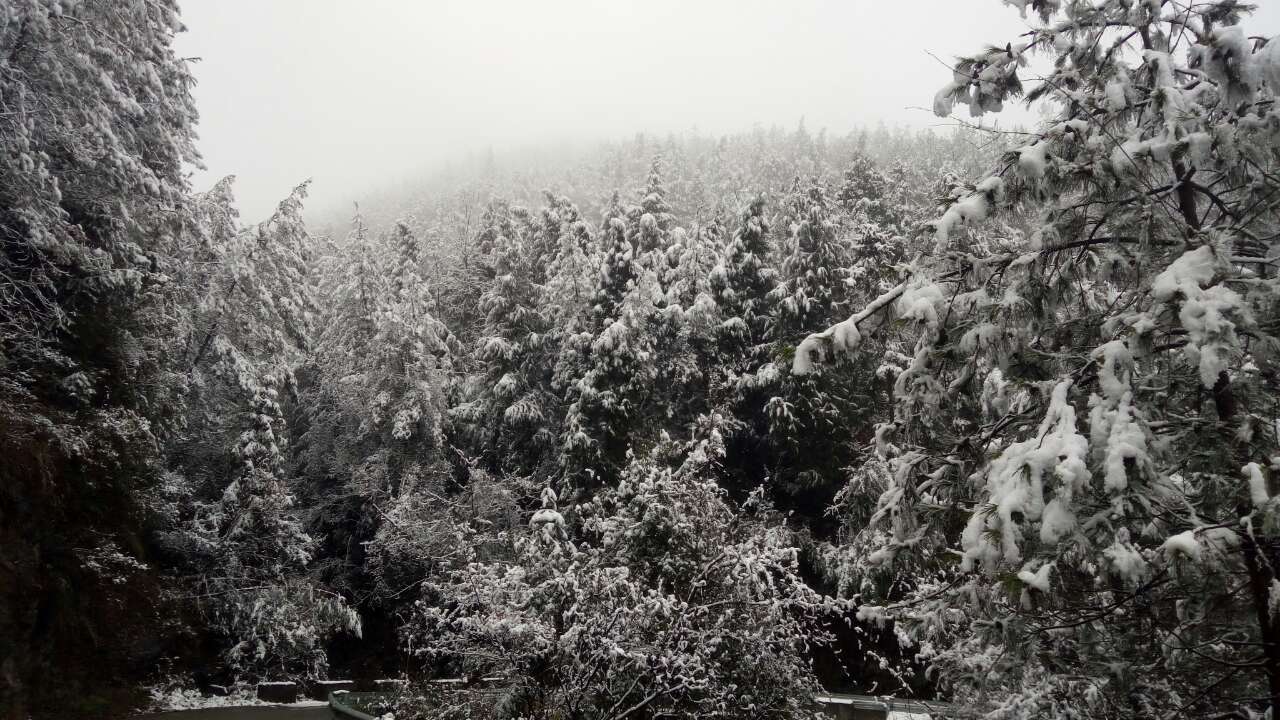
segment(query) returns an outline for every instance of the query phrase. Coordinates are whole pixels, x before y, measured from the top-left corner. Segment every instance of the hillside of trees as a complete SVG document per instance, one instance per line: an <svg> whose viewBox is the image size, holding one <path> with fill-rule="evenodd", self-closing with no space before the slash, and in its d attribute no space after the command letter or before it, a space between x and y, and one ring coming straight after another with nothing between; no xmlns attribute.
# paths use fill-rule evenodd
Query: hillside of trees
<svg viewBox="0 0 1280 720"><path fill-rule="evenodd" d="M262 222L239 217L232 179L193 189L188 169L199 162L189 66L170 47L181 26L175 0L29 0L0 7L0 718L117 717L148 702L147 690L328 677L401 677L410 684L397 718L810 717L819 689L941 699L986 718L1273 717L1280 703L1280 273L1280 42L1250 34L1248 8L1232 0L1009 0L1035 28L956 61L931 103L937 116L970 115L939 130L757 128L730 135L649 135L552 154L487 154L309 226L304 181ZM424 681L437 677L499 678L498 692L437 698ZM1023 101L1043 111L1037 127L1001 131L986 116Z"/></svg>

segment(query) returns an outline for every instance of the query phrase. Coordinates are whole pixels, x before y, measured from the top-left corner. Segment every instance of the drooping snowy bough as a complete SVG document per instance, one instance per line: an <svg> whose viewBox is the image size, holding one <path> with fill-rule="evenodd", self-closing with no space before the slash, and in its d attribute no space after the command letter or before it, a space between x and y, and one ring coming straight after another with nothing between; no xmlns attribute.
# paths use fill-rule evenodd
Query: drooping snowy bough
<svg viewBox="0 0 1280 720"><path fill-rule="evenodd" d="M900 638L958 695L1001 717L1123 717L1280 710L1280 535L1269 483L1280 466L1277 362L1280 171L1280 42L1251 36L1241 27L1246 8L1233 2L1010 1L1039 16L1035 27L1016 41L960 61L933 106L944 117L961 101L976 117L1014 98L1051 102L1054 113L986 178L954 192L932 227L934 249L913 261L909 277L847 320L802 341L792 371L804 375L856 351L869 326L917 328L913 362L896 377L894 422L881 426L874 449L845 494L879 492L870 524L850 528L852 543L830 552L846 590L862 602L862 618L894 622ZM1037 53L1046 60L1047 74L1027 90L1019 79ZM1021 233L987 234L981 222L1000 214Z"/></svg>

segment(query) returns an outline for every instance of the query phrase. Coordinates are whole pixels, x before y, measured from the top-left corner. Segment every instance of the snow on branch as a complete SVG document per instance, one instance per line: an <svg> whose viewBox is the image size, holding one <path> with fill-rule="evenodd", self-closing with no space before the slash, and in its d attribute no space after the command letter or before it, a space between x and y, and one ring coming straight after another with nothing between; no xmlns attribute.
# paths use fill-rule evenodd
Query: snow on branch
<svg viewBox="0 0 1280 720"><path fill-rule="evenodd" d="M825 358L825 347L829 343L837 350L851 355L861 342L860 323L884 309L901 296L907 288L910 276L899 284L879 296L858 313L822 332L811 334L796 348L792 369L792 375L806 375L813 371L812 352L818 353L820 360Z"/></svg>

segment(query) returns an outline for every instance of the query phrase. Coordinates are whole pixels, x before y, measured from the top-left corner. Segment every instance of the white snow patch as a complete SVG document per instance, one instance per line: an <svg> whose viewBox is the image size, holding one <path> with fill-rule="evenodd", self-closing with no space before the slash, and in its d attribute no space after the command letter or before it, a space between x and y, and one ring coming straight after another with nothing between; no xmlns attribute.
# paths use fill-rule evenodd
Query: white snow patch
<svg viewBox="0 0 1280 720"><path fill-rule="evenodd" d="M1043 565L1034 571L1029 570L1025 568L1017 573L1017 578L1026 585L1039 591L1046 594L1050 592L1050 584L1049 575L1055 564L1050 562Z"/></svg>
<svg viewBox="0 0 1280 720"><path fill-rule="evenodd" d="M1268 502L1270 498L1265 477L1263 475L1260 467L1257 463L1251 462L1241 468L1248 480L1250 491L1250 497L1255 508L1260 508Z"/></svg>

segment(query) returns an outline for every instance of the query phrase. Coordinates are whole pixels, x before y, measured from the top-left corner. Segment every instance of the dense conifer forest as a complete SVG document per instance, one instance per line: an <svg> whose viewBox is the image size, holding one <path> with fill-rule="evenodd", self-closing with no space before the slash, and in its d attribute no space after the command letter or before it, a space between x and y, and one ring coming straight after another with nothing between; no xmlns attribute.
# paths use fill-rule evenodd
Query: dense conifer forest
<svg viewBox="0 0 1280 720"><path fill-rule="evenodd" d="M171 49L181 24L175 0L0 1L0 718L117 717L263 681L398 677L397 718L809 717L822 690L942 700L965 716L999 718L1267 718L1280 704L1280 274L1280 43L1250 32L1249 7L1231 0L1007 0L1034 28L942 67L932 111L959 120L939 129L751 127L729 134L645 134L558 150L479 154L336 215L308 216L305 179L263 220L240 217L233 178L193 188L189 168L199 163L189 64ZM992 125L992 114L1023 101L1041 113L1029 128ZM484 692L441 693L431 678L486 680Z"/></svg>

